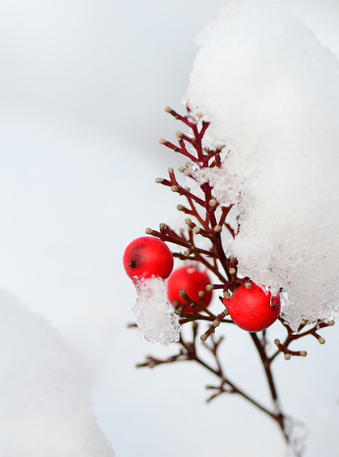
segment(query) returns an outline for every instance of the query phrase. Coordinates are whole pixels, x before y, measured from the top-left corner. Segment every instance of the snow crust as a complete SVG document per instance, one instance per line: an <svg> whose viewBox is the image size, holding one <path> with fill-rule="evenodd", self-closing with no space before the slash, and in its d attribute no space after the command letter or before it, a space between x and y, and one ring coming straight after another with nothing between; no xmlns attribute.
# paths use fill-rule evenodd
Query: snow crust
<svg viewBox="0 0 339 457"><path fill-rule="evenodd" d="M0 291L0 396L1 400L0 417L0 443L1 455L8 457L72 457L76 456L89 457L114 457L114 453L109 442L99 428L92 410L91 397L92 375L85 362L66 342L59 334L42 316L30 312L10 295Z"/></svg>
<svg viewBox="0 0 339 457"><path fill-rule="evenodd" d="M165 346L178 341L180 332L179 316L173 313L166 299L166 281L158 277L151 277L153 278L141 280L135 283L136 290L138 295L137 302L133 309L137 319L138 332L139 336L143 336L148 342L157 342Z"/></svg>
<svg viewBox="0 0 339 457"><path fill-rule="evenodd" d="M194 115L201 116L210 122L208 142L215 146L225 144L230 150L221 170L196 171L195 176L200 182L210 181L220 202L226 205L236 203L242 227L231 249L239 261L240 272L249 276L256 284L269 286L274 294L282 286L289 296L283 313L295 330L303 319L315 320L331 318L338 304L339 288L339 173L339 62L331 51L320 44L315 35L303 22L281 8L256 0L238 0L229 3L198 37L199 52L196 57L185 98Z"/></svg>

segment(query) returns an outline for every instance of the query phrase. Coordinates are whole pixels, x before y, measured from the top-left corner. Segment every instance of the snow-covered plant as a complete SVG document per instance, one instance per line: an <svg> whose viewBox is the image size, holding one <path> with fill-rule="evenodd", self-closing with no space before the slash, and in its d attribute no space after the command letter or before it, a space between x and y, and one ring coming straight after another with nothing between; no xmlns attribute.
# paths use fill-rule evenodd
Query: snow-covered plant
<svg viewBox="0 0 339 457"><path fill-rule="evenodd" d="M230 2L198 38L199 49L185 97L186 115L181 115L167 106L166 111L181 123L184 128L177 132L177 144L161 139L162 144L183 156L186 162L176 174L173 168L168 168L168 177L155 180L186 200L176 207L185 218L179 229L162 222L159 230L147 229L146 233L171 245L174 258L207 271L212 280L194 301L182 287L179 300L172 302L172 312L162 305L167 318L153 319L154 335L161 335L161 321L165 323L164 332L168 335L168 323L174 327L170 338L153 337L148 327L146 338L166 344L173 342L179 345L179 351L164 361L150 356L140 366L150 366L186 360L194 361L213 373L219 379L209 400L225 393L237 393L276 421L289 445L293 440L290 418L283 412L272 370L272 364L281 353L287 361L293 356L306 357L303 348L291 350L291 344L307 336L314 336L322 345L325 341L318 330L333 325L338 309L339 283L338 279L339 233L338 201L339 195L337 172L339 165L339 63L331 52L320 44L314 34L297 19L281 9L255 0ZM264 368L272 401L271 410L246 393L226 375L219 356L219 348L228 325L236 325L249 333ZM147 296L140 299L146 279L135 278L139 301L145 310L148 300L154 310L154 300L167 279L150 280L159 286L147 288ZM277 319L283 326L287 334L270 345L267 329ZM218 294L221 302L216 313L204 305L206 291ZM197 347L203 343L215 360L203 360ZM193 330L191 340L179 328L191 324ZM139 332L146 324L139 311L136 318ZM303 448L300 443L294 447L294 455L302 455Z"/></svg>

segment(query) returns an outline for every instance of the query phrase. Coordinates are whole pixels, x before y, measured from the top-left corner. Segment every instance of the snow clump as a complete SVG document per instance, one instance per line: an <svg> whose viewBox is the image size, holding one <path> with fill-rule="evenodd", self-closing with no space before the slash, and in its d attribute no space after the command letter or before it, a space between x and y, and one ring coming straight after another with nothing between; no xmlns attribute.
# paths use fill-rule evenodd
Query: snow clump
<svg viewBox="0 0 339 457"><path fill-rule="evenodd" d="M72 457L76 456L87 457L114 457L114 453L108 440L104 435L97 422L92 409L91 393L92 383L92 374L84 360L76 352L42 316L31 312L10 295L0 290L0 396L1 400L0 419L0 454L5 457Z"/></svg>
<svg viewBox="0 0 339 457"><path fill-rule="evenodd" d="M199 51L195 60L185 100L194 115L210 122L208 142L213 146L226 145L230 149L221 171L211 170L195 171L195 177L201 182L210 180L221 203L225 205L235 204L240 215L241 229L232 247L233 254L238 258L241 273L250 277L256 283L270 287L274 295L281 287L287 292L288 302L283 311L292 328L296 329L303 319L331 319L338 305L339 289L339 153L339 62L330 50L322 46L313 32L300 20L279 7L255 0L237 0L227 4L198 37Z"/></svg>
<svg viewBox="0 0 339 457"><path fill-rule="evenodd" d="M137 318L138 334L150 342L158 342L165 346L178 341L180 332L179 316L172 312L166 298L166 282L162 278L154 277L140 280L135 283L138 298L133 310Z"/></svg>

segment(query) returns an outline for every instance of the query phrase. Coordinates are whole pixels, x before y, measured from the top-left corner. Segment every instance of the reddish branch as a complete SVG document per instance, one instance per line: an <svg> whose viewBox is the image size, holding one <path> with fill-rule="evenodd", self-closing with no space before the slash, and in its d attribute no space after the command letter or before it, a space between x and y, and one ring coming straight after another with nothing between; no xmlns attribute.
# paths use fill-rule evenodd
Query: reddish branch
<svg viewBox="0 0 339 457"><path fill-rule="evenodd" d="M209 401L225 393L236 393L273 419L279 426L286 441L291 444L289 419L282 411L272 370L272 363L281 352L287 361L293 356L306 356L306 352L302 350L297 351L289 349L290 344L308 335L315 337L322 344L326 341L317 333L319 329L333 325L334 322L318 322L306 329L308 322L304 322L299 328L297 333L293 333L287 322L281 316L279 319L288 333L283 343L279 339L273 340L277 348L272 354L268 354L268 344L266 332L249 333L262 363L272 401L272 410L268 409L255 399L246 393L226 375L219 356L219 348L223 340L222 336L215 338L214 334L221 324L233 324L232 320L227 317L228 311L223 307L221 314L215 315L203 306L203 296L201 304L194 302L183 290L181 296L186 300L175 312L180 315L181 325L192 323L192 340L188 342L181 335L179 342L179 353L163 360L148 356L145 362L136 366L152 368L159 365L184 361L194 361L215 375L220 380L216 386L206 386L215 392L206 400ZM166 224L160 224L160 230L147 229L146 233L185 249L184 252L173 252L174 257L199 263L209 270L221 282L207 286L210 290L215 289L223 292L223 297L228 298L238 286L248 281L248 277L242 278L238 277L237 259L231 256L227 256L223 248L221 234L224 229L234 238L240 228L233 229L227 221L227 217L233 205L222 207L213 194L213 188L208 182L200 185L204 197L200 198L178 182L173 169L168 168L168 179L157 178L156 182L168 187L174 192L187 199L187 205L178 205L177 209L190 216L185 221L187 227L185 232L177 233ZM189 159L185 166L178 168L180 172L194 180L191 174L191 164L195 163L201 168L222 167L220 154L223 148L210 149L204 146L203 137L210 123L198 122L190 116L189 109L187 116L182 116L168 107L164 110L189 127L191 134L177 132L178 146L161 138L160 143ZM197 352L198 321L204 321L210 324L207 330L199 338L213 357L213 365L201 358ZM196 244L195 239L201 236L211 241L210 250L199 248ZM191 307L192 313L184 315L183 311L187 306ZM295 449L295 456L303 453Z"/></svg>

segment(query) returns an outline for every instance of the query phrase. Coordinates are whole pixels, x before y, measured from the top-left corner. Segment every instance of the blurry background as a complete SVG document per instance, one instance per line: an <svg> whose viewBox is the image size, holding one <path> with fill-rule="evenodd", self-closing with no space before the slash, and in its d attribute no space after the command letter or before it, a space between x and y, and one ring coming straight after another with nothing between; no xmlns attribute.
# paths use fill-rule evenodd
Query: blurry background
<svg viewBox="0 0 339 457"><path fill-rule="evenodd" d="M133 239L144 234L144 229L174 218L178 201L174 195L154 183L154 177L165 175L168 167L182 162L158 143L160 137L172 138L179 125L163 110L166 105L183 111L180 99L185 91L196 50L194 37L225 1L158 0L119 2L115 0L12 0L0 1L0 287L16 296L31 310L43 314L87 360L94 370L93 407L99 423L119 457L145 455L149 457L220 456L285 456L283 441L276 425L236 396L222 397L208 405L203 402L208 395L203 386L214 382L212 377L194 365L184 364L137 370L133 367L149 353L164 357L177 350L146 343L125 325L135 320L132 311L136 296L132 284L123 271L121 260L125 246ZM337 360L338 331L335 327L321 332L327 343L322 347L313 339L300 342L298 349L307 349L310 355L305 359L279 360L276 365L278 386L286 412L307 424L307 456L337 456L339 416L339 367ZM227 334L225 357L229 377L263 401L267 401L266 384L246 333L230 329ZM335 1L281 0L284 5L313 29L322 43L339 56L339 5ZM273 327L271 333L273 339L281 330Z"/></svg>

